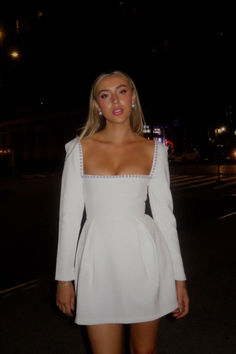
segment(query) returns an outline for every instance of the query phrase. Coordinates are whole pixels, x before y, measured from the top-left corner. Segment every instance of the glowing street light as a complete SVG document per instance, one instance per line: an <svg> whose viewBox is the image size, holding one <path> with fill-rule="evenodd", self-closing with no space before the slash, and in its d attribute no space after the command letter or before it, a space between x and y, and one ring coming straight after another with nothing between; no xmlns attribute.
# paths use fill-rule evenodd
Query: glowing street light
<svg viewBox="0 0 236 354"><path fill-rule="evenodd" d="M221 161L220 163L221 154L221 150L224 146L223 144L219 143L216 145L217 157L217 178L216 183L219 184L223 183L220 178L221 172L220 173L220 169ZM227 131L225 126L221 126L221 127L215 129L216 141L218 141L218 136Z"/></svg>
<svg viewBox="0 0 236 354"><path fill-rule="evenodd" d="M14 59L17 59L19 56L19 52L15 50L14 50L10 52L10 56Z"/></svg>
<svg viewBox="0 0 236 354"><path fill-rule="evenodd" d="M0 47L3 45L5 34L2 28L0 28Z"/></svg>
<svg viewBox="0 0 236 354"><path fill-rule="evenodd" d="M226 132L226 128L227 127L223 126L219 128L217 128L216 127L215 132L216 136L218 134L222 134L220 133Z"/></svg>
<svg viewBox="0 0 236 354"><path fill-rule="evenodd" d="M4 32L0 27L0 40L3 40L4 36Z"/></svg>

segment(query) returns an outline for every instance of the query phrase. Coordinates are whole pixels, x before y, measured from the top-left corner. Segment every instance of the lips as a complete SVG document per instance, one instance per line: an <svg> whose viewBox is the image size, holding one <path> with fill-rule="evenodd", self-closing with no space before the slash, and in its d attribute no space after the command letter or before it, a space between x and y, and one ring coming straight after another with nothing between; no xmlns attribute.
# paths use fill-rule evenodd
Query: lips
<svg viewBox="0 0 236 354"><path fill-rule="evenodd" d="M123 109L119 108L115 108L117 109L112 110L112 114L117 116L122 114L123 113Z"/></svg>

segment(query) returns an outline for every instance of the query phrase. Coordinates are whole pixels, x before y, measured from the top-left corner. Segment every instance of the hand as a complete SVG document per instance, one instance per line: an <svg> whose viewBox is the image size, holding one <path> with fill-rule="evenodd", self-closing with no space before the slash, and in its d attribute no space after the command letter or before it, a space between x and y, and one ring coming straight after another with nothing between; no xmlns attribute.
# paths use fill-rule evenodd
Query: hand
<svg viewBox="0 0 236 354"><path fill-rule="evenodd" d="M57 287L56 296L56 304L63 313L68 316L73 317L73 313L75 304L75 295L74 288L72 282L67 282L59 281L58 283L59 287ZM63 285L64 283L65 285L64 287ZM61 284L62 286L60 287Z"/></svg>
<svg viewBox="0 0 236 354"><path fill-rule="evenodd" d="M186 282L184 281L176 281L176 291L178 303L178 307L177 309L173 311L173 317L176 317L174 318L179 319L185 316L186 316L189 311L189 298L186 286Z"/></svg>

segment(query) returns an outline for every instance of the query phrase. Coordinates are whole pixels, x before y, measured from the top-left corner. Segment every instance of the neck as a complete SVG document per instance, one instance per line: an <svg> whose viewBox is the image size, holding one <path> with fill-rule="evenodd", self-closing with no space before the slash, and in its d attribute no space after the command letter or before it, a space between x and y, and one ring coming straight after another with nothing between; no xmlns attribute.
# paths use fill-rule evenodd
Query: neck
<svg viewBox="0 0 236 354"><path fill-rule="evenodd" d="M125 142L134 138L134 133L131 128L129 122L126 122L129 124L111 124L110 122L106 122L106 125L102 132L103 132L103 136L104 140L111 141L115 144L120 144Z"/></svg>

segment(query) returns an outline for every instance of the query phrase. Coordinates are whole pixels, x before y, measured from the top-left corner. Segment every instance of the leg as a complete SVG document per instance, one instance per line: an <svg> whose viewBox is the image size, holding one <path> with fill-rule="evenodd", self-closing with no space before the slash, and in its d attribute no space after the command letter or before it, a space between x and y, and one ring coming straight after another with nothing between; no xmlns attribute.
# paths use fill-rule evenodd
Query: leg
<svg viewBox="0 0 236 354"><path fill-rule="evenodd" d="M139 323L136 323L130 324L130 353L133 354L156 354L157 352L157 338L159 322L160 321L158 318L157 320Z"/></svg>
<svg viewBox="0 0 236 354"><path fill-rule="evenodd" d="M122 354L122 342L123 324L100 324L98 325L88 325L87 328L88 335L93 353L94 354Z"/></svg>

